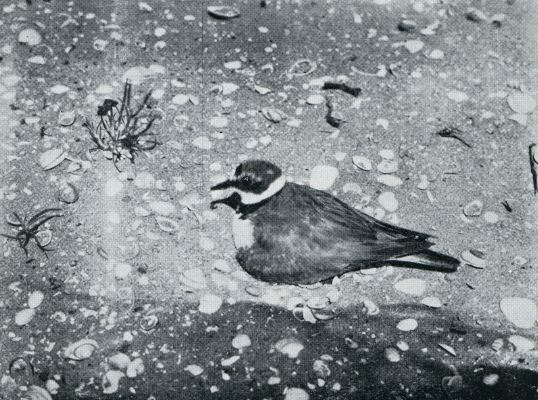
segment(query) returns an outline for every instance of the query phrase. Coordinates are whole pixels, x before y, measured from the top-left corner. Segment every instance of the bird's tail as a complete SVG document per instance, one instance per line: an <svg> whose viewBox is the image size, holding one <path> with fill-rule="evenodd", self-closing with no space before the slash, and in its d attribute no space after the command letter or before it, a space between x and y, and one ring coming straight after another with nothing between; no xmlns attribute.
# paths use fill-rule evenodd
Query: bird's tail
<svg viewBox="0 0 538 400"><path fill-rule="evenodd" d="M389 261L391 265L401 266L441 272L455 272L460 264L459 260L450 256L430 250L424 250L422 252L410 255L390 259Z"/></svg>

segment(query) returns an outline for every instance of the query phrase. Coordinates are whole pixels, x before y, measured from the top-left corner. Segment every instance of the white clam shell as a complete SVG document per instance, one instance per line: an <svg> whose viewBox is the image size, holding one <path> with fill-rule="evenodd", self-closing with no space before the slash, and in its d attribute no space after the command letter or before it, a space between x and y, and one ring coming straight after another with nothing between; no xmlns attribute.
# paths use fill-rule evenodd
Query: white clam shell
<svg viewBox="0 0 538 400"><path fill-rule="evenodd" d="M71 344L65 349L64 353L64 357L69 359L78 361L86 359L92 356L93 352L99 347L97 341L90 339L82 339Z"/></svg>
<svg viewBox="0 0 538 400"><path fill-rule="evenodd" d="M36 313L35 309L31 308L27 308L20 311L15 315L15 324L19 326L23 326L29 323L34 317Z"/></svg>
<svg viewBox="0 0 538 400"><path fill-rule="evenodd" d="M57 166L67 157L67 153L63 149L59 148L60 149L54 149L48 150L43 153L39 156L39 164L44 170L48 170L53 168Z"/></svg>
<svg viewBox="0 0 538 400"><path fill-rule="evenodd" d="M28 300L28 306L33 309L38 307L42 302L44 298L44 296L43 292L39 291L35 291L31 293L30 294Z"/></svg>
<svg viewBox="0 0 538 400"><path fill-rule="evenodd" d="M45 389L35 385L31 385L28 390L26 394L26 398L30 400L52 400L52 398L48 391Z"/></svg>

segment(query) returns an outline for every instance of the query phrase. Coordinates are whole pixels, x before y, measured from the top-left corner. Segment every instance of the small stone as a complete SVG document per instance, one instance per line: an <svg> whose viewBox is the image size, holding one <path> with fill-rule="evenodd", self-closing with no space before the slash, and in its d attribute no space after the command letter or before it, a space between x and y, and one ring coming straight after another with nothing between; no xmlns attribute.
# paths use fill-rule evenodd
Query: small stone
<svg viewBox="0 0 538 400"><path fill-rule="evenodd" d="M406 32L411 32L415 31L417 26L416 22L412 20L404 19L399 22L397 28L399 29L398 30Z"/></svg>
<svg viewBox="0 0 538 400"><path fill-rule="evenodd" d="M420 51L424 46L424 42L421 42L423 41L416 39L412 39L414 40L409 40L405 41L404 46L411 54L414 54Z"/></svg>
<svg viewBox="0 0 538 400"><path fill-rule="evenodd" d="M225 19L223 20L229 19L236 18L240 16L240 12L237 8L229 6L208 6L207 11L210 16L217 19Z"/></svg>
<svg viewBox="0 0 538 400"><path fill-rule="evenodd" d="M237 349L242 349L251 346L251 341L248 335L244 334L240 334L236 336L235 336L233 340L232 341L232 346Z"/></svg>
<svg viewBox="0 0 538 400"><path fill-rule="evenodd" d="M215 116L217 117L212 117L209 122L212 127L220 129L228 126L228 118L227 118L223 116Z"/></svg>
<svg viewBox="0 0 538 400"><path fill-rule="evenodd" d="M398 330L406 332L415 330L418 326L418 324L416 320L412 318L408 318L410 319L405 319L401 321L397 324L397 328Z"/></svg>
<svg viewBox="0 0 538 400"><path fill-rule="evenodd" d="M502 338L498 338L494 340L491 346L492 349L497 352L501 350L503 347L504 346L504 342Z"/></svg>
<svg viewBox="0 0 538 400"><path fill-rule="evenodd" d="M364 310L368 316L378 315L380 311L379 307L371 300L369 299L365 299L362 301Z"/></svg>
<svg viewBox="0 0 538 400"><path fill-rule="evenodd" d="M396 176L392 175L381 175L376 177L376 180L380 183L390 187L397 187L402 185L403 183L402 179Z"/></svg>
<svg viewBox="0 0 538 400"><path fill-rule="evenodd" d="M28 308L20 311L15 315L15 324L18 326L23 326L29 323L34 317L37 311L33 308Z"/></svg>
<svg viewBox="0 0 538 400"><path fill-rule="evenodd" d="M103 393L106 394L111 394L117 392L119 388L119 381L126 375L122 372L117 370L108 370L103 377L102 383Z"/></svg>
<svg viewBox="0 0 538 400"><path fill-rule="evenodd" d="M497 384L500 378L498 374L486 374L483 379L483 383L488 386L493 386Z"/></svg>
<svg viewBox="0 0 538 400"><path fill-rule="evenodd" d="M156 221L158 225L161 230L168 233L172 233L177 232L180 228L179 223L174 220L170 218L159 215L157 216L156 217Z"/></svg>
<svg viewBox="0 0 538 400"><path fill-rule="evenodd" d="M484 219L487 223L492 224L494 224L498 222L499 221L499 217L497 213L489 211L488 211L484 213Z"/></svg>
<svg viewBox="0 0 538 400"><path fill-rule="evenodd" d="M140 358L136 358L129 363L126 369L126 376L130 378L134 378L143 374L145 370L144 363L143 365L143 360Z"/></svg>
<svg viewBox="0 0 538 400"><path fill-rule="evenodd" d="M536 303L531 299L520 297L505 297L500 302L500 308L506 319L507 319L518 328L527 329L533 328L538 317L538 311Z"/></svg>
<svg viewBox="0 0 538 400"><path fill-rule="evenodd" d="M204 136L200 136L196 138L195 138L192 143L194 146L204 150L208 150L212 148L212 143L210 139L208 137Z"/></svg>
<svg viewBox="0 0 538 400"><path fill-rule="evenodd" d="M447 93L448 98L456 102L464 102L468 100L469 100L469 96L465 93L457 90L452 90Z"/></svg>
<svg viewBox="0 0 538 400"><path fill-rule="evenodd" d="M362 156L353 156L352 159L353 164L357 167L365 171L369 171L372 169L372 165L371 161L367 158Z"/></svg>
<svg viewBox="0 0 538 400"><path fill-rule="evenodd" d="M39 45L42 41L42 37L40 33L36 30L32 28L26 28L28 29L24 29L19 33L18 38L18 42L30 46L34 46Z"/></svg>
<svg viewBox="0 0 538 400"><path fill-rule="evenodd" d="M352 182L350 183L346 183L343 187L343 192L346 193L350 192L358 194L362 194L362 190L359 184L357 183Z"/></svg>
<svg viewBox="0 0 538 400"><path fill-rule="evenodd" d="M213 262L213 268L218 271L225 273L229 273L231 270L229 264L226 260L222 259L218 259Z"/></svg>
<svg viewBox="0 0 538 400"><path fill-rule="evenodd" d="M291 387L293 388L288 388L285 395L284 400L309 400L309 394L304 390L300 388Z"/></svg>
<svg viewBox="0 0 538 400"><path fill-rule="evenodd" d="M386 160L392 160L395 158L395 154L393 150L387 149L383 149L379 151L379 153L380 157Z"/></svg>
<svg viewBox="0 0 538 400"><path fill-rule="evenodd" d="M232 365L240 359L240 356L236 355L225 359L221 359L221 366L226 367L232 366Z"/></svg>
<svg viewBox="0 0 538 400"><path fill-rule="evenodd" d="M30 63L39 65L43 65L46 63L46 59L42 56L32 56L34 57L30 57L27 61Z"/></svg>
<svg viewBox="0 0 538 400"><path fill-rule="evenodd" d="M338 169L334 167L326 165L318 165L313 168L311 172L309 184L312 188L320 190L326 190L332 187L339 175Z"/></svg>
<svg viewBox="0 0 538 400"><path fill-rule="evenodd" d="M163 201L153 201L148 204L151 210L160 215L164 216L168 216L174 213L175 213L176 209L174 205L172 203Z"/></svg>
<svg viewBox="0 0 538 400"><path fill-rule="evenodd" d="M199 244L202 249L206 251L210 251L214 250L215 246L215 242L211 239L207 237L203 236L199 238Z"/></svg>
<svg viewBox="0 0 538 400"><path fill-rule="evenodd" d="M248 294L252 296L257 297L261 296L263 293L262 289L256 286L247 286L245 289L245 290Z"/></svg>
<svg viewBox="0 0 538 400"><path fill-rule="evenodd" d="M456 353L453 347L452 346L441 343L439 343L438 346L446 352L451 355L455 357L456 357Z"/></svg>
<svg viewBox="0 0 538 400"><path fill-rule="evenodd" d="M517 352L526 352L534 349L535 347L535 342L532 340L522 336L518 335L512 335L508 338L508 342L512 344L515 348L516 353Z"/></svg>
<svg viewBox="0 0 538 400"><path fill-rule="evenodd" d="M218 88L221 92L221 94L225 96L233 93L240 88L239 87L239 86L233 83L229 82L222 82L218 87Z"/></svg>
<svg viewBox="0 0 538 400"><path fill-rule="evenodd" d="M465 15L465 17L469 20L475 22L479 22L484 21L488 18L487 17L484 12L473 7L469 7Z"/></svg>
<svg viewBox="0 0 538 400"><path fill-rule="evenodd" d="M285 338L278 341L274 346L277 351L287 356L292 359L297 358L300 352L304 349L304 345L301 342L294 338Z"/></svg>
<svg viewBox="0 0 538 400"><path fill-rule="evenodd" d="M185 94L177 94L172 98L172 102L173 104L181 106L186 104L189 102L190 98L190 96Z"/></svg>
<svg viewBox="0 0 538 400"><path fill-rule="evenodd" d="M319 94L312 94L306 99L306 103L312 105L317 105L324 104L326 100L325 97Z"/></svg>
<svg viewBox="0 0 538 400"><path fill-rule="evenodd" d="M431 296L433 297L426 297L422 299L421 303L431 308L440 308L442 305L441 301L439 298L435 297Z"/></svg>
<svg viewBox="0 0 538 400"><path fill-rule="evenodd" d="M378 118L376 121L376 126L380 126L384 128L386 130L388 130L389 125L389 121L386 119L382 118Z"/></svg>
<svg viewBox="0 0 538 400"><path fill-rule="evenodd" d="M428 177L425 175L420 175L420 181L417 186L417 188L421 190L425 190L428 188L429 184Z"/></svg>
<svg viewBox="0 0 538 400"><path fill-rule="evenodd" d="M393 212L397 210L399 204L393 192L382 192L378 197L378 202L385 210L389 212Z"/></svg>
<svg viewBox="0 0 538 400"><path fill-rule="evenodd" d="M400 355L397 349L393 348L394 347L390 347L385 349L385 358L389 361L395 363L400 361Z"/></svg>
<svg viewBox="0 0 538 400"><path fill-rule="evenodd" d="M218 311L222 304L222 299L218 296L211 294L206 294L201 297L198 309L201 313L208 314L212 314Z"/></svg>
<svg viewBox="0 0 538 400"><path fill-rule="evenodd" d="M265 107L261 109L261 111L262 115L268 120L275 123L279 123L286 118L286 115L280 110L275 108Z"/></svg>
<svg viewBox="0 0 538 400"><path fill-rule="evenodd" d="M426 289L426 285L425 281L417 278L409 278L398 281L394 286L394 288L399 291L412 296L421 296Z"/></svg>
<svg viewBox="0 0 538 400"><path fill-rule="evenodd" d="M38 307L42 303L44 299L44 293L38 290L31 293L30 294L28 300L28 307L34 309Z"/></svg>
<svg viewBox="0 0 538 400"><path fill-rule="evenodd" d="M55 380L51 379L48 379L45 384L45 387L48 392L53 395L59 394L58 393L59 388L60 390L60 386Z"/></svg>
<svg viewBox="0 0 538 400"><path fill-rule="evenodd" d="M128 277L131 274L132 270L132 266L129 264L122 262L115 262L114 265L114 274L117 279L124 279Z"/></svg>
<svg viewBox="0 0 538 400"><path fill-rule="evenodd" d="M476 199L478 200L473 200L473 201L464 206L463 211L464 214L469 217L476 217L481 215L482 213L483 208L483 204L480 200Z"/></svg>
<svg viewBox="0 0 538 400"><path fill-rule="evenodd" d="M162 27L156 27L154 31L154 35L159 38L163 36L167 33L166 29Z"/></svg>

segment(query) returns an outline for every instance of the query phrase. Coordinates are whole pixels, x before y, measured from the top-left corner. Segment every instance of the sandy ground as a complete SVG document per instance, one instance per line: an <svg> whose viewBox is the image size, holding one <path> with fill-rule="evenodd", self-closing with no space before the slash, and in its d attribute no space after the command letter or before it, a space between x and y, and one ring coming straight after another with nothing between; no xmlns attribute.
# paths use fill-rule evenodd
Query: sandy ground
<svg viewBox="0 0 538 400"><path fill-rule="evenodd" d="M44 208L61 207L63 216L46 223L53 235L48 258L30 242L28 258L13 239L0 240L0 398L110 399L350 399L538 399L535 315L527 328L501 310L501 299L518 297L535 304L538 296L534 239L538 227L528 153L536 123L532 110L517 113L506 99L520 92L536 98L535 6L530 2L423 2L246 1L234 3L242 15L221 21L208 16L206 2L60 1L4 2L0 18L0 212L8 219L13 211L29 216ZM452 275L390 267L344 275L332 282L310 287L265 284L247 275L236 262L230 231L231 212L223 207L211 211L209 187L230 173L241 160L254 157L273 160L295 181L308 183L315 165L335 166L340 174L329 190L345 201L384 220L437 236L437 249L457 257L465 250L479 250L486 256L484 269L465 265ZM120 99L126 77L133 80L134 104L153 89L153 109L160 117L153 130L161 144L130 162L119 161L120 173L102 151L88 152L94 146L82 123L86 117L97 122L96 108L106 98ZM382 149L394 152L400 185L391 188L377 180ZM312 95L326 96L346 121L337 129L326 122L326 104L310 105L306 100ZM341 81L363 90L357 98L340 91L320 91L322 80ZM50 149L64 149L69 158L45 171L38 161ZM290 68L301 58L317 63L314 72L303 76L290 76ZM66 356L67 345L87 338L86 354L77 361ZM78 190L78 201L68 204L58 200L58 193L68 182ZM377 200L381 192L393 192L399 204L395 212L386 211ZM467 146L455 139L434 134L445 127L458 127ZM39 33L40 43L20 43L19 33L28 27ZM476 199L484 204L480 215L466 218L462 208ZM353 156L367 157L375 167L365 172L352 163ZM144 368L127 378L126 364L140 358ZM43 293L44 301L28 312L30 293ZM209 314L199 305L209 298L223 303ZM486 14L474 22L465 16L471 5ZM408 318L418 322L415 330L403 331L396 326ZM396 27L405 18L416 23L415 31L402 31ZM417 279L408 293L398 290L398 282ZM60 126L68 111L76 115L73 125ZM266 118L268 108L284 118L279 122ZM52 391L35 398L36 386ZM3 220L0 232L15 233ZM439 308L431 306L431 296L439 300ZM106 381L120 379L117 388Z"/></svg>

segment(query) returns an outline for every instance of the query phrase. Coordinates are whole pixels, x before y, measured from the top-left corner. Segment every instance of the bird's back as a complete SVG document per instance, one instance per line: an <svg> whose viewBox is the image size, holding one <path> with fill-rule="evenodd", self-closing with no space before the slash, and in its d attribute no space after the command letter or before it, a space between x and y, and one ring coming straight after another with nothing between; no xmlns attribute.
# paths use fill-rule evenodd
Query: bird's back
<svg viewBox="0 0 538 400"><path fill-rule="evenodd" d="M292 183L287 183L282 190L262 204L244 212L243 219L248 219L252 223L254 239L252 247L238 249L238 260L245 270L259 279L276 282L301 283L310 283L325 280L352 270L367 266L378 265L389 258L418 253L430 247L431 243L427 241L428 235L396 227L377 220L352 208L328 193Z"/></svg>

